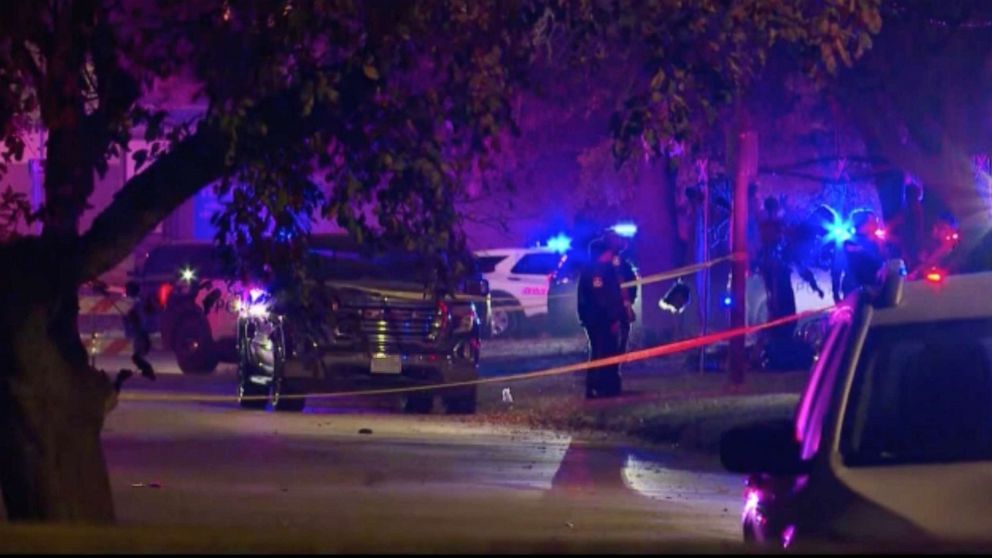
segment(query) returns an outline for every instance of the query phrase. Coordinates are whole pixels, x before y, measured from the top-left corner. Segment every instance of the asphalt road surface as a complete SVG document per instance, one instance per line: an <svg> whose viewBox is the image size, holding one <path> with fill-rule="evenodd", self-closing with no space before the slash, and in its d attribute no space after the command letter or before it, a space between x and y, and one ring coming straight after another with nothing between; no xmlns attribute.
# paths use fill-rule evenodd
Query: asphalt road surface
<svg viewBox="0 0 992 558"><path fill-rule="evenodd" d="M671 543L728 543L738 541L741 478L708 469L700 470L676 455L618 442L588 441L563 433L498 425L475 418L403 415L380 400L310 402L302 415L242 410L230 403L150 402L122 401L108 419L104 437L119 521L124 526L235 528L254 535L260 532L351 541L350 549L383 551L427 548L489 551L564 543L571 549L600 548L604 543L640 551ZM161 377L154 383L135 378L125 389L163 394L229 394L234 392L234 372L228 366L207 377L180 376L162 356L155 361ZM112 370L118 363L106 361L97 363Z"/></svg>

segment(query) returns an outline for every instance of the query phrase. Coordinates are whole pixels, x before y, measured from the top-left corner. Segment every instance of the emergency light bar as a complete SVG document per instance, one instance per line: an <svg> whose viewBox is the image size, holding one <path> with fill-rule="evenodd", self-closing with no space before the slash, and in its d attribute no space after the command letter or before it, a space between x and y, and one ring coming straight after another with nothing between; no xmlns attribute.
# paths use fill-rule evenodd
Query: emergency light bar
<svg viewBox="0 0 992 558"><path fill-rule="evenodd" d="M636 234L638 229L636 225L632 223L619 223L610 228L611 230L621 237L630 238L634 237Z"/></svg>
<svg viewBox="0 0 992 558"><path fill-rule="evenodd" d="M566 235L562 234L558 234L547 241L547 248L559 253L563 253L567 252L571 249L572 239Z"/></svg>

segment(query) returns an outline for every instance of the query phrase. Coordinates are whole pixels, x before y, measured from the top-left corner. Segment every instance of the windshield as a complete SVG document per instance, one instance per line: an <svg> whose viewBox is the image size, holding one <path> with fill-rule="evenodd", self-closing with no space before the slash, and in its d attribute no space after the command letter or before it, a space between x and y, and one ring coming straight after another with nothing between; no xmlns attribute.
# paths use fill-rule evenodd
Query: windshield
<svg viewBox="0 0 992 558"><path fill-rule="evenodd" d="M222 261L218 249L211 245L167 245L157 247L151 251L145 263L142 271L144 275L177 275L181 269L190 268L200 277L217 277L222 275L223 269Z"/></svg>
<svg viewBox="0 0 992 558"><path fill-rule="evenodd" d="M323 280L338 281L378 281L426 284L430 281L434 268L429 259L418 254L406 252L390 252L375 256L367 256L348 251L332 251L317 249L310 251L315 257L314 261L318 277Z"/></svg>
<svg viewBox="0 0 992 558"><path fill-rule="evenodd" d="M987 460L992 458L992 320L940 322L877 328L870 333L854 384L844 431L846 461L849 465L902 464Z"/></svg>

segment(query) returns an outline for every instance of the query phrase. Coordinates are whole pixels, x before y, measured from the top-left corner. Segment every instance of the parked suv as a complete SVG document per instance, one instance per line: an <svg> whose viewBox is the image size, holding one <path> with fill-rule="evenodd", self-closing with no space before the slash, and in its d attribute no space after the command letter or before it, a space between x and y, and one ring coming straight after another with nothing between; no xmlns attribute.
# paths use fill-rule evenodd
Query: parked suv
<svg viewBox="0 0 992 558"><path fill-rule="evenodd" d="M770 422L737 428L723 435L720 458L727 469L748 475L744 497L743 534L746 541L783 547L795 543L835 543L860 545L864 548L921 548L926 544L953 545L988 544L992 539L992 501L987 496L992 466L992 297L992 272L948 277L938 272L927 274L927 280L904 283L899 264L889 264L890 274L877 292L853 292L830 316L827 337L792 420Z"/></svg>
<svg viewBox="0 0 992 558"><path fill-rule="evenodd" d="M224 272L218 248L214 244L203 242L186 242L156 246L148 253L133 275L142 304L151 309L149 333L160 332L164 346L174 351L181 372L188 374L204 374L212 372L220 360L234 362L236 357L235 340L237 316L227 308L240 290Z"/></svg>
<svg viewBox="0 0 992 558"><path fill-rule="evenodd" d="M476 272L463 279L457 295L424 294L430 263L418 254L397 251L371 256L343 238L311 251L309 263L317 280L317 295L323 316L315 331L310 327L313 309L273 300L262 289L250 289L242 308L238 326L239 376L238 393L242 408L262 408L270 401L274 410L301 411L304 407L306 393L316 390L345 390L429 385L477 380L480 354L480 320L476 305L485 301L488 290L487 282ZM475 386L409 393L404 397L407 412L430 413L436 395L440 396L448 413L474 413L476 405Z"/></svg>

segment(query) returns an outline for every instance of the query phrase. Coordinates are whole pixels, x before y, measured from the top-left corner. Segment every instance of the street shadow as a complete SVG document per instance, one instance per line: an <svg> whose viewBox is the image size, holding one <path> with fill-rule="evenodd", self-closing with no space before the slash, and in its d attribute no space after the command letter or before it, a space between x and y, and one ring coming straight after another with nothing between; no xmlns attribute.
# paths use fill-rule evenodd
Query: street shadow
<svg viewBox="0 0 992 558"><path fill-rule="evenodd" d="M628 449L620 446L606 446L577 440L573 440L566 451L552 480L551 491L573 494L585 494L608 490L628 490L622 475L630 453Z"/></svg>

